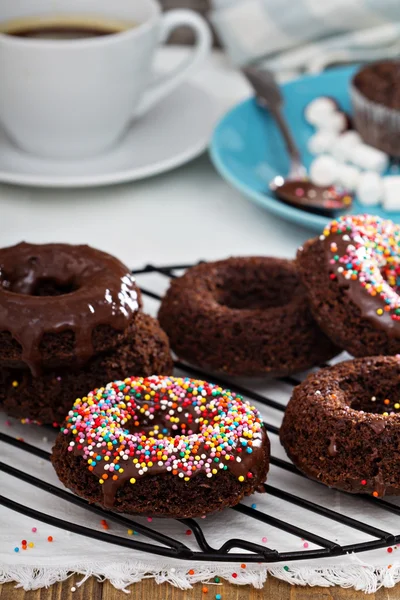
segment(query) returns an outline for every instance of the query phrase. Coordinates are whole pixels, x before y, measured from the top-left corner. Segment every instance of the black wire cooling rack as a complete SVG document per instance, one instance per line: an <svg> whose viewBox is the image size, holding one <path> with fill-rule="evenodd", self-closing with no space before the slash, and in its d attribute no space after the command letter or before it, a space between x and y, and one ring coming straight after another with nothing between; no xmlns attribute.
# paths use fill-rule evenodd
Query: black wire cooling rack
<svg viewBox="0 0 400 600"><path fill-rule="evenodd" d="M282 552L239 538L229 539L216 549L210 545L198 520L190 519L177 520L192 531L197 547L193 549L172 536L157 531L157 518L148 526L119 514L104 510L67 491L0 461L0 471L92 513L143 535L150 542L145 542L97 530L44 513L0 495L0 504L9 509L64 530L104 542L157 555L185 560L258 563L273 563L340 556L352 552L362 552L390 546L400 543L400 536L383 530L361 520L345 515L326 506L306 499L272 485L264 484L265 491L270 496L329 520L332 527L324 528L334 536L335 522L374 539L366 541L343 545L247 505L240 504L228 510L236 511L247 518L266 524L314 544L317 548ZM283 413L286 406L279 401L217 377L201 370L176 361L175 367L189 376L212 381L227 387L232 387L243 396ZM385 511L400 517L400 507L378 498L361 496L357 499L361 505L358 514L363 512L363 502L369 503L369 513ZM46 461L50 461L50 453L0 432L0 442L10 445ZM132 272L136 275L158 274L171 279L191 265L178 265L163 267L149 266ZM303 477L292 463L272 455L270 464L279 469ZM141 286L142 294L159 302L162 297L153 291ZM264 421L269 434L278 434L279 427ZM295 386L299 381L291 377L280 378L285 385Z"/></svg>

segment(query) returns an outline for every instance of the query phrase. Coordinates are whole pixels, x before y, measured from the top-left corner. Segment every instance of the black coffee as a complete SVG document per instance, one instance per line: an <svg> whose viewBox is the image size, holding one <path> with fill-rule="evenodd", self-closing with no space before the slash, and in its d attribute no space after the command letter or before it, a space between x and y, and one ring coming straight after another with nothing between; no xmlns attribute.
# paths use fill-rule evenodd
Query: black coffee
<svg viewBox="0 0 400 600"><path fill-rule="evenodd" d="M71 40L100 37L110 35L124 31L135 26L133 23L128 24L120 22L86 18L84 19L66 17L42 18L38 18L6 24L0 27L0 31L9 35L16 37L35 39L64 40Z"/></svg>

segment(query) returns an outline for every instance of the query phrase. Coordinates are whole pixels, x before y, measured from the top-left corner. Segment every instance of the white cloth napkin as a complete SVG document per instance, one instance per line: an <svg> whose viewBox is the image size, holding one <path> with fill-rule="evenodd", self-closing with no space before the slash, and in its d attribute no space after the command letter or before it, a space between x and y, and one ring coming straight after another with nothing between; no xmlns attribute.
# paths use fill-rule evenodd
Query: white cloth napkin
<svg viewBox="0 0 400 600"><path fill-rule="evenodd" d="M292 583L328 586L337 585L373 592L382 586L391 587L400 580L400 550L393 548L389 554L386 548L337 558L313 559L279 564L224 563L175 560L96 541L59 529L0 506L0 582L16 581L26 589L35 589L67 578L70 572L82 573L83 579L92 575L107 579L117 588L125 590L130 584L150 576L161 582L167 581L182 588L188 588L195 582L204 581L214 593L218 593L218 585L213 578L218 575L236 584L250 584L261 588L269 573ZM394 534L400 534L399 519L390 513L376 508L361 498L342 494L273 466L267 479L269 484ZM198 520L210 545L217 549L229 538L242 538L279 551L313 550L317 545L245 516L228 508L224 512ZM341 544L359 543L372 537L266 494L256 494L243 502L248 505L256 504L256 509ZM26 484L0 471L0 494L39 511L101 531L101 518ZM57 486L61 487L50 464L2 442L0 461ZM24 425L0 413L0 431L49 451L57 434L34 425ZM188 535L186 526L174 520L137 518L140 523L176 538L194 550L198 550L193 534ZM291 389L287 384L254 382L252 389L284 403L288 401ZM152 274L139 276L138 282L148 289L162 294L168 285L167 277ZM279 427L282 412L258 404L266 422ZM270 435L273 456L288 460L276 435ZM127 529L108 520L108 533L129 538ZM156 314L158 302L149 298L145 307L148 313ZM140 534L134 539L155 543ZM21 549L21 540L29 542L26 550ZM399 505L399 500L391 499L394 504Z"/></svg>
<svg viewBox="0 0 400 600"><path fill-rule="evenodd" d="M261 62L278 71L295 72L299 70L319 71L331 63L374 60L384 57L398 56L400 52L400 4L392 0L332 0L325 2L317 0L212 0L213 9L211 19L223 44L234 62L239 65L256 62Z"/></svg>

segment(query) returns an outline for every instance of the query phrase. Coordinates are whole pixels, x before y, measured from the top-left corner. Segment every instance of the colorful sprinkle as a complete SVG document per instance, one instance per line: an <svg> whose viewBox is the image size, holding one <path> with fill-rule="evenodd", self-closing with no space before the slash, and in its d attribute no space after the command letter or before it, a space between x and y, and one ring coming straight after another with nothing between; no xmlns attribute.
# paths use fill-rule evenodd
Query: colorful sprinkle
<svg viewBox="0 0 400 600"><path fill-rule="evenodd" d="M32 527L32 532L35 533L37 532L37 528L36 527Z"/></svg>
<svg viewBox="0 0 400 600"><path fill-rule="evenodd" d="M15 547L14 550L14 552L18 553L19 551L19 547Z"/></svg>
<svg viewBox="0 0 400 600"><path fill-rule="evenodd" d="M208 593L208 588L205 586L202 587L202 592L204 593Z"/></svg>
<svg viewBox="0 0 400 600"><path fill-rule="evenodd" d="M48 536L47 541L49 542L53 542L53 537L52 536Z"/></svg>
<svg viewBox="0 0 400 600"><path fill-rule="evenodd" d="M263 543L267 543L268 540L267 537L263 537L262 540Z"/></svg>
<svg viewBox="0 0 400 600"><path fill-rule="evenodd" d="M221 600L222 597L221 594L216 594L215 596L215 600Z"/></svg>
<svg viewBox="0 0 400 600"><path fill-rule="evenodd" d="M108 530L109 528L109 526L106 520L102 519L104 520L101 520L101 526L104 528L102 529Z"/></svg>
<svg viewBox="0 0 400 600"><path fill-rule="evenodd" d="M214 582L216 583L220 583L220 578L216 576L215 578L214 576Z"/></svg>
<svg viewBox="0 0 400 600"><path fill-rule="evenodd" d="M331 222L324 231L323 237L327 239L327 246L331 253L330 263L334 274L343 282L352 281L357 281L359 285L371 299L374 304L375 314L382 319L388 318L393 321L400 321L400 226L395 224L391 221L367 214L368 215L347 215ZM339 236L340 241L332 240L332 236Z"/></svg>
<svg viewBox="0 0 400 600"><path fill-rule="evenodd" d="M110 383L105 387L96 389L81 399L77 399L61 432L71 436L68 447L69 451L78 450L87 464L88 469L96 475L102 485L114 484L118 479L136 484L139 478L161 468L186 481L201 470L209 478L215 477L221 470L228 470L233 461L237 472L244 452L252 453L261 446L263 437L262 418L256 408L244 402L242 397L217 385L188 378L152 376L148 378L133 377ZM243 475L236 476L241 483L253 477L253 473L243 466ZM157 425L155 415L163 415L163 425Z"/></svg>

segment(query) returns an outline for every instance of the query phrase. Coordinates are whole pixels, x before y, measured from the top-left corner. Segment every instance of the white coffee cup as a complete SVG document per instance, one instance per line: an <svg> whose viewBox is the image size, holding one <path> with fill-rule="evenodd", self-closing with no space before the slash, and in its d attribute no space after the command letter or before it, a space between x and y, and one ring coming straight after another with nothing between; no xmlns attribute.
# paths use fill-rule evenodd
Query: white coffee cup
<svg viewBox="0 0 400 600"><path fill-rule="evenodd" d="M137 26L110 35L70 40L32 39L0 33L0 123L10 138L23 150L43 157L76 159L104 152L118 141L134 118L138 118L159 102L199 67L210 51L211 33L206 21L194 12L187 10L176 10L163 14L156 0L15 0L0 3L0 31L8 21L29 17L73 15L123 21ZM165 41L173 30L182 25L192 27L196 36L196 43L190 58L167 75L157 78L152 75L152 65L155 53L160 44Z"/></svg>

